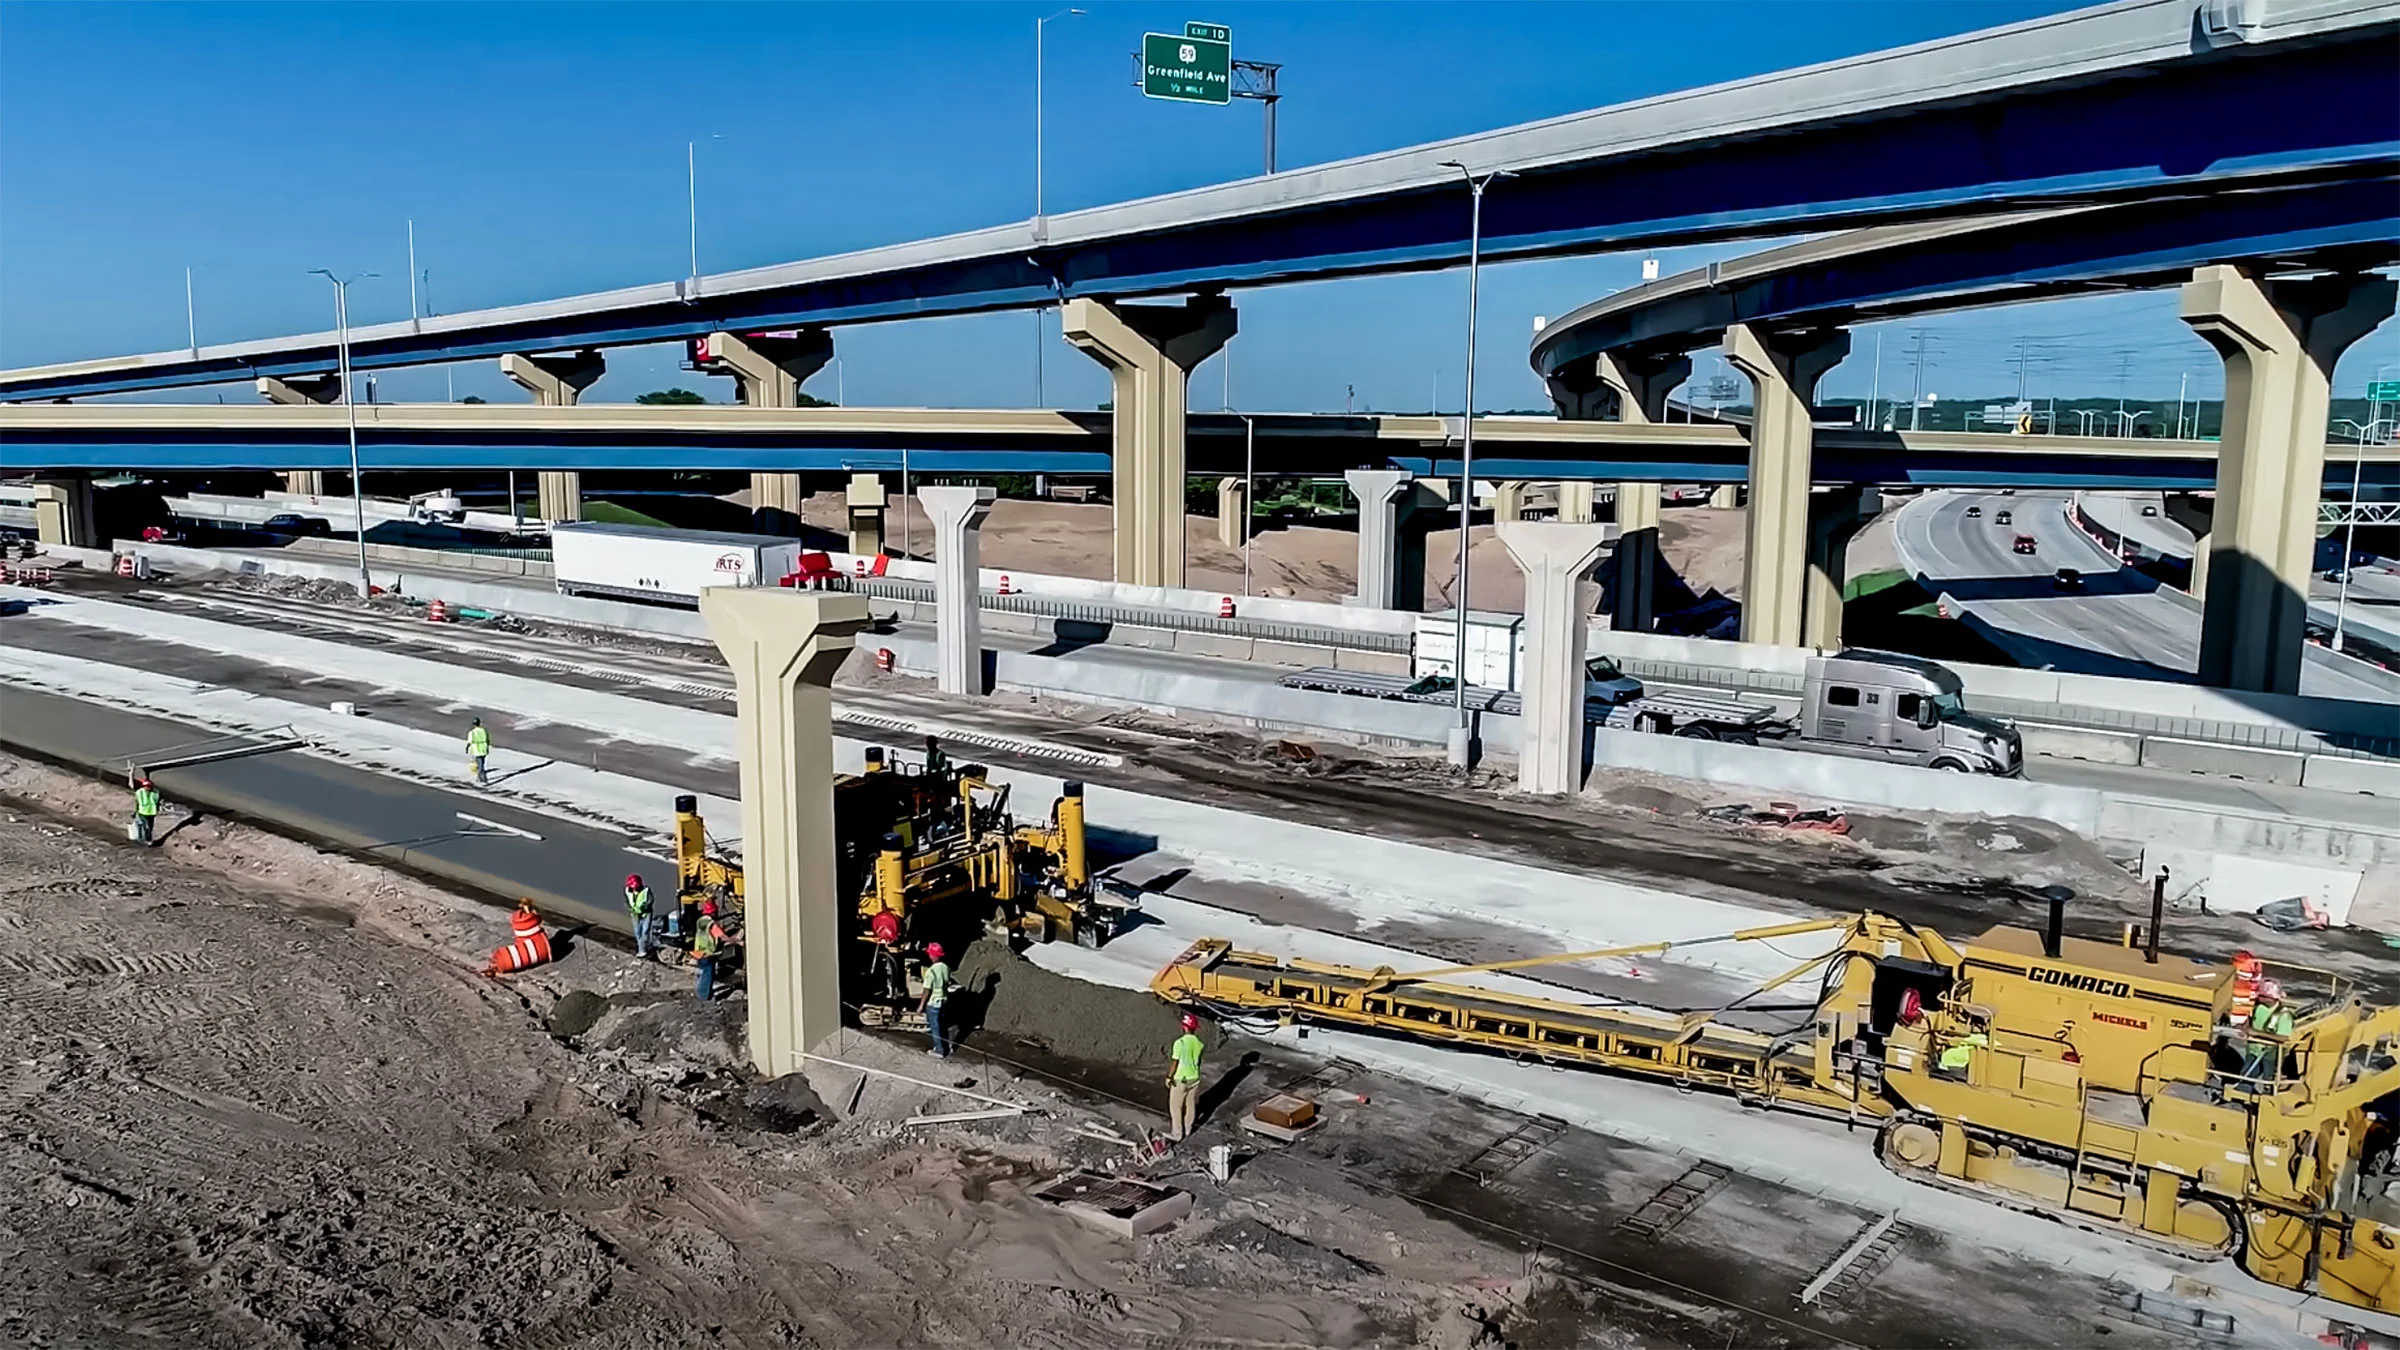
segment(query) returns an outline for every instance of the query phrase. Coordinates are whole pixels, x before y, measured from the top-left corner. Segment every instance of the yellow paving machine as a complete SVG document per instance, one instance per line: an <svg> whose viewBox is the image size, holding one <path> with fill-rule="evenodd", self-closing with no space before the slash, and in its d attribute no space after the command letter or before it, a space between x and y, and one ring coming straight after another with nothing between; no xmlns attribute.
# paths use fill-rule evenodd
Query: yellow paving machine
<svg viewBox="0 0 2400 1350"><path fill-rule="evenodd" d="M1963 944L1878 912L1750 930L1703 942L1767 941L1815 932L1837 933L1830 949L1724 1007L1689 1014L1500 991L1453 977L1704 945L1674 942L1398 974L1243 952L1213 938L1196 943L1156 974L1151 988L1167 1000L1238 1016L1357 1029L1719 1090L1759 1105L1829 1115L1876 1127L1881 1159L1900 1174L2199 1257L2232 1256L2262 1281L2388 1312L2400 1311L2400 1196L2388 1193L2391 1125L2400 1106L2400 1008L2369 1007L2347 979L2325 972L2276 965L2263 972L2282 986L2291 1029L2244 1022L2261 963L2235 967L2158 954L2155 921L2144 947L2066 937L2059 899L2043 931L2000 925ZM1779 1027L1757 1010L1759 993L1806 982L1816 989L1804 1015Z"/></svg>
<svg viewBox="0 0 2400 1350"><path fill-rule="evenodd" d="M1043 821L1021 824L1010 811L1010 789L992 782L984 765L953 763L931 742L921 764L902 764L880 747L868 749L862 773L837 775L835 783L836 871L842 893L852 897L860 957L851 968L851 995L862 1007L903 1004L926 942L947 939L955 952L983 931L1034 941L1071 940L1094 948L1113 936L1132 904L1095 888L1086 845L1083 785L1069 781ZM691 907L709 898L738 911L744 899L740 866L711 844L695 797L676 798L677 903Z"/></svg>

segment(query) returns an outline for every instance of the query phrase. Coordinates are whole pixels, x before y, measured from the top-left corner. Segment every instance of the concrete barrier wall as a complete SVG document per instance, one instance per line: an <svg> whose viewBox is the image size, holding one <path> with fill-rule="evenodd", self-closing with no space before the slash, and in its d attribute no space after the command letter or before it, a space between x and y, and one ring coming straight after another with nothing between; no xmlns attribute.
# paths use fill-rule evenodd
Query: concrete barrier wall
<svg viewBox="0 0 2400 1350"><path fill-rule="evenodd" d="M2300 781L2302 786L2400 799L2400 764L2311 754L2304 759Z"/></svg>
<svg viewBox="0 0 2400 1350"><path fill-rule="evenodd" d="M2027 756L2080 760L2087 762L2133 766L2142 763L2143 736L2135 734L2026 723L2016 722Z"/></svg>
<svg viewBox="0 0 2400 1350"><path fill-rule="evenodd" d="M1593 766L1645 771L1724 786L1792 794L1850 806L1879 806L1907 810L2042 819L2090 837L2099 834L2103 798L2099 791L1877 763L1827 755L1605 729L1594 731Z"/></svg>
<svg viewBox="0 0 2400 1350"><path fill-rule="evenodd" d="M2298 786L2302 783L2305 756L2297 753L2152 736L2144 738L2141 762L2147 767Z"/></svg>

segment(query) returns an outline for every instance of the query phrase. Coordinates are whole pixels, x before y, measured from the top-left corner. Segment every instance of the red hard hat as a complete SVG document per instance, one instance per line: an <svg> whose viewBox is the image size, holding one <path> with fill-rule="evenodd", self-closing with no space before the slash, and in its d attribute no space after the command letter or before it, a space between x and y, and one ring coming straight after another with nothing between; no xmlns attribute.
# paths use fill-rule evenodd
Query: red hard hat
<svg viewBox="0 0 2400 1350"><path fill-rule="evenodd" d="M153 785L151 779L146 775L139 778L139 785L146 787Z"/></svg>
<svg viewBox="0 0 2400 1350"><path fill-rule="evenodd" d="M639 874L629 874L626 879L625 884L628 889L638 889L642 884L642 879Z"/></svg>
<svg viewBox="0 0 2400 1350"><path fill-rule="evenodd" d="M901 925L898 916L888 911L877 912L871 921L871 932L876 941L887 946L895 944L899 941L901 934Z"/></svg>
<svg viewBox="0 0 2400 1350"><path fill-rule="evenodd" d="M944 959L945 951L940 943L928 943L926 950L927 955L930 959L938 961Z"/></svg>
<svg viewBox="0 0 2400 1350"><path fill-rule="evenodd" d="M1181 1020L1183 1028L1188 1031L1196 1031L1200 1025L1199 1020L1195 1014L1185 1013Z"/></svg>
<svg viewBox="0 0 2400 1350"><path fill-rule="evenodd" d="M699 907L699 912L704 915L713 915L716 911L715 901L711 901L703 901Z"/></svg>

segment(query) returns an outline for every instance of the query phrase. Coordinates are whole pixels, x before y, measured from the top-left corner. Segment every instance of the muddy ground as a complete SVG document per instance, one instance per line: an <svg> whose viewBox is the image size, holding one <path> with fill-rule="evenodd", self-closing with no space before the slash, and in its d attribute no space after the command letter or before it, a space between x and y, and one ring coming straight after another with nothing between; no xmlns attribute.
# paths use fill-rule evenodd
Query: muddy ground
<svg viewBox="0 0 2400 1350"><path fill-rule="evenodd" d="M740 1070L741 1005L694 1006L677 975L589 942L516 984L477 971L505 923L501 914L365 864L232 824L200 820L155 853L124 844L113 791L40 767L0 761L0 989L14 1033L0 1073L0 1342L40 1346L1176 1345L1497 1345L1541 1284L1524 1260L1340 1179L1282 1173L1273 1189L1201 1186L1200 1208L1167 1235L1128 1245L1087 1230L1027 1193L1070 1165L1124 1166L1126 1152L1085 1127L1136 1137L1155 1116L1034 1080L978 1081L903 1044L854 1036L842 1054L918 1082L826 1071L815 1084L747 1082ZM1039 1114L957 1126L906 1126L907 1116L977 1108L943 1089L963 1083ZM1621 1344L1641 1340L1596 1312L1564 1332ZM1005 984L1033 997L1041 985L988 961Z"/></svg>

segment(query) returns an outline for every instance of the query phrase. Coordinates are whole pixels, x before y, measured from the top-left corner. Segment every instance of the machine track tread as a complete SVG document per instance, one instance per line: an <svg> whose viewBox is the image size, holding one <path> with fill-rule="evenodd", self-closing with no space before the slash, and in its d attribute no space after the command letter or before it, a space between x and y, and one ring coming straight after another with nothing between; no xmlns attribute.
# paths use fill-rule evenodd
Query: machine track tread
<svg viewBox="0 0 2400 1350"><path fill-rule="evenodd" d="M1877 1156L1889 1170L1913 1182L1974 1197L1993 1204L2088 1231L2125 1240L2166 1253L2202 1261L2239 1259L2245 1245L2246 1226L2235 1212L2212 1197L2193 1197L2224 1212L2232 1237L2226 1245L2205 1248L2163 1237L2146 1229L2073 1210L2057 1208L2029 1201L2020 1193L1982 1183L1947 1177L1931 1170L1910 1165L1894 1158L1888 1143L1894 1129L1911 1123L1939 1128L1938 1120L1906 1115L1887 1123L1876 1139Z"/></svg>

